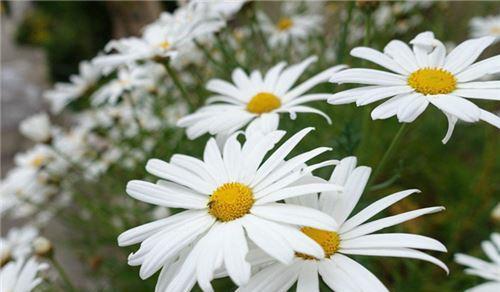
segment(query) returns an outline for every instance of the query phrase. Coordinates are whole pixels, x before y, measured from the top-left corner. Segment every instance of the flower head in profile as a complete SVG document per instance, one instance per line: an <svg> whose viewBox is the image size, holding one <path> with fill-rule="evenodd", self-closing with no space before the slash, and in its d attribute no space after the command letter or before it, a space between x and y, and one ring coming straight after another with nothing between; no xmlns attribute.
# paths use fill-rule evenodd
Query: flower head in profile
<svg viewBox="0 0 500 292"><path fill-rule="evenodd" d="M372 273L349 256L355 255L398 257L419 259L433 263L448 272L446 265L439 260L419 250L433 250L445 252L446 248L438 241L428 237L406 233L374 233L378 231L424 215L441 211L443 207L431 207L415 210L367 222L373 217L390 206L414 193L419 190L406 190L385 197L373 203L353 216L350 216L363 192L370 174L370 168L362 166L356 167L356 157L349 157L342 160L336 167L330 179L330 183L343 186L343 191L324 192L319 195L312 194L286 199L287 204L317 209L332 216L339 225L335 231L323 230L302 224L301 231L321 245L325 255L319 258L308 254L296 253L292 265L284 265L280 263L271 264L254 275L247 286L240 287L239 292L256 291L275 291L268 287L280 287L281 291L286 291L297 281L297 292L319 292L319 275L327 285L335 291L369 291L376 292L389 290Z"/></svg>
<svg viewBox="0 0 500 292"><path fill-rule="evenodd" d="M376 107L371 113L372 119L385 119L396 116L400 122L408 123L413 122L431 103L443 112L448 120L448 130L443 140L445 144L450 138L457 120L468 122L475 122L482 120L500 128L500 117L478 107L467 99L494 100L499 101L500 81L475 81L489 74L500 72L500 56L495 56L475 63L481 53L494 41L494 37L486 37L464 41L448 54L443 43L435 38L432 32L425 32L418 35L410 42L413 46L413 50L406 44L398 40L391 41L385 48L383 53L367 47L359 47L352 50L350 55L365 59L388 69L393 72L362 68L348 69L334 74L330 81L336 83L356 83L369 85L340 92L329 98L328 102L332 104L342 104L355 102L359 106L365 105L388 98L390 99Z"/></svg>
<svg viewBox="0 0 500 292"><path fill-rule="evenodd" d="M9 259L14 259L25 258L31 255L33 250L32 246L33 242L39 233L38 229L32 226L27 225L20 228L15 227L10 229L7 233L5 237L0 237L0 248L1 260L0 265L2 265Z"/></svg>
<svg viewBox="0 0 500 292"><path fill-rule="evenodd" d="M116 51L113 53L96 57L93 61L96 65L111 69L122 64L129 64L141 60L164 59L175 58L178 52L185 49L184 45L199 37L213 33L223 27L225 23L218 18L206 15L205 12L198 8L196 3L191 3L183 7L179 8L173 13L164 12L157 21L149 25L145 28L141 37L131 37L118 40L113 40L106 45L105 50L106 52Z"/></svg>
<svg viewBox="0 0 500 292"><path fill-rule="evenodd" d="M37 277L39 272L48 268L47 263L39 263L33 256L27 260L22 258L8 263L0 269L0 275L1 289L2 291L25 292L31 291L42 283L42 279Z"/></svg>
<svg viewBox="0 0 500 292"><path fill-rule="evenodd" d="M210 282L223 269L237 285L244 285L249 279L251 266L246 259L250 240L271 257L285 264L292 263L295 253L309 254L316 257L323 257L323 251L317 243L299 230L297 226L303 224L324 230L335 231L337 227L334 219L319 211L307 207L284 204L278 201L312 192L337 191L340 187L312 175L312 170L335 163L328 161L308 166L305 162L330 149L325 147L320 147L286 160L287 156L312 128L307 128L292 136L265 159L266 155L284 135L284 131L275 131L265 134L258 132L246 134L246 141L241 146L237 133L228 138L221 152L213 137L208 141L202 160L190 156L175 154L169 163L156 159L149 160L146 166L148 172L161 178L156 184L144 181L130 181L127 186L127 193L136 199L159 206L186 209L174 215L134 228L121 234L118 239L120 247L142 242L139 250L129 256L129 265L141 265L140 275L144 280L163 268L157 287L167 287L165 291L189 291L196 281L204 291L213 291ZM178 261L179 256L184 260Z"/></svg>
<svg viewBox="0 0 500 292"><path fill-rule="evenodd" d="M95 66L90 62L84 61L79 64L79 74L70 76L70 83L56 83L54 88L45 92L44 96L50 103L52 112L58 113L72 101L81 97L88 93L96 84L101 76L101 69Z"/></svg>
<svg viewBox="0 0 500 292"><path fill-rule="evenodd" d="M19 131L26 137L36 142L45 143L49 142L52 137L52 128L49 117L44 111L43 113L39 113L32 116L22 121L19 126Z"/></svg>
<svg viewBox="0 0 500 292"><path fill-rule="evenodd" d="M491 263L478 258L463 254L455 254L455 261L460 264L464 265L468 267L465 271L468 274L478 276L489 281L474 287L467 290L469 292L491 292L500 290L500 233L493 233L491 236L491 241L482 241L482 249L491 261Z"/></svg>
<svg viewBox="0 0 500 292"><path fill-rule="evenodd" d="M470 22L471 36L477 38L487 36L491 36L495 38L495 42L500 41L500 14L495 16L481 17L474 17Z"/></svg>
<svg viewBox="0 0 500 292"><path fill-rule="evenodd" d="M260 24L263 31L269 35L269 42L270 46L274 47L288 45L295 42L305 41L313 34L321 31L323 20L322 15L314 12L300 13L299 5L304 4L299 2L291 1L282 3L282 13L280 18L276 21L271 20L267 15L262 12L258 12L257 16Z"/></svg>
<svg viewBox="0 0 500 292"><path fill-rule="evenodd" d="M187 134L190 139L194 139L206 133L214 135L229 135L242 128L249 123L262 123L272 130L278 129L279 113L289 113L293 118L296 113L312 113L319 114L329 121L329 117L321 111L302 104L317 100L325 100L331 95L324 93L305 94L306 92L318 84L324 82L335 72L341 70L344 66L336 66L328 69L293 87L309 65L316 61L316 57L310 57L300 63L286 67L286 63L282 62L274 66L263 76L261 72L255 70L249 76L240 68L234 70L232 74L232 80L234 84L223 80L217 79L210 80L207 85L207 89L217 94L208 99L208 104L196 112L179 120L178 126L187 128Z"/></svg>

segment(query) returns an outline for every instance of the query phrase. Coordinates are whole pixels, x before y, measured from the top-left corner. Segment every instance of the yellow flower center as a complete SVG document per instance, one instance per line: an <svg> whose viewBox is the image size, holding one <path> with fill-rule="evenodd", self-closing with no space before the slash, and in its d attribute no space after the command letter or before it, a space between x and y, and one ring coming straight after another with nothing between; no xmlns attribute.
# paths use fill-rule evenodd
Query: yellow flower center
<svg viewBox="0 0 500 292"><path fill-rule="evenodd" d="M254 202L253 191L247 186L240 183L233 182L224 184L216 189L209 198L208 207L208 212L220 221L225 222L234 220L244 216L244 215L248 214Z"/></svg>
<svg viewBox="0 0 500 292"><path fill-rule="evenodd" d="M168 41L165 41L161 42L158 46L161 48L166 50L170 48L170 43Z"/></svg>
<svg viewBox="0 0 500 292"><path fill-rule="evenodd" d="M282 18L278 21L277 26L278 30L283 31L289 30L293 25L294 24L292 19L285 17L283 18Z"/></svg>
<svg viewBox="0 0 500 292"><path fill-rule="evenodd" d="M407 81L408 85L415 89L416 91L425 95L447 94L453 92L456 88L457 81L454 75L448 71L438 68L424 68L418 70L414 72L408 77Z"/></svg>
<svg viewBox="0 0 500 292"><path fill-rule="evenodd" d="M495 27L491 28L490 32L491 32L492 35L500 35L500 26Z"/></svg>
<svg viewBox="0 0 500 292"><path fill-rule="evenodd" d="M309 227L302 227L301 230L302 232L315 241L323 248L326 258L330 257L338 251L340 243L340 237L338 233ZM306 260L318 260L314 257L306 254L300 253L296 253L296 256Z"/></svg>
<svg viewBox="0 0 500 292"><path fill-rule="evenodd" d="M36 155L31 162L31 164L35 167L39 168L40 167L44 164L46 157L44 155L38 154L40 155Z"/></svg>
<svg viewBox="0 0 500 292"><path fill-rule="evenodd" d="M281 101L275 94L265 92L261 92L254 96L247 105L246 110L252 113L260 114L270 112L275 109L279 108L281 105Z"/></svg>

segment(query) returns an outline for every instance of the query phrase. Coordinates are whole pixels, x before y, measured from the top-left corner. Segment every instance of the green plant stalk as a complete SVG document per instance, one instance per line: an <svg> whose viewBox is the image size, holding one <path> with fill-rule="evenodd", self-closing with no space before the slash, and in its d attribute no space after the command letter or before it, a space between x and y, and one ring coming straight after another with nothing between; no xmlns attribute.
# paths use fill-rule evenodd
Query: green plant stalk
<svg viewBox="0 0 500 292"><path fill-rule="evenodd" d="M367 185L367 189L369 189L370 183L371 182L375 181L378 176L383 169L388 159L392 153L401 138L402 137L405 130L407 124L406 123L402 123L398 131L394 137L393 138L389 146L383 155L375 170L372 175L370 180Z"/></svg>
<svg viewBox="0 0 500 292"><path fill-rule="evenodd" d="M71 281L61 265L60 264L55 258L55 256L52 256L49 258L53 266L58 272L65 285L66 285L68 289L67 291L73 291L71 292L77 291L75 287Z"/></svg>
<svg viewBox="0 0 500 292"><path fill-rule="evenodd" d="M348 4L348 13L346 21L343 24L341 35L339 43L337 50L337 59L339 64L341 64L344 60L346 55L345 48L347 42L347 38L349 29L349 25L351 21L352 17L352 13L354 5L354 1L350 1Z"/></svg>
<svg viewBox="0 0 500 292"><path fill-rule="evenodd" d="M163 63L165 68L166 68L167 72L170 76L171 77L174 84L181 93L182 97L188 102L193 110L196 106L196 101L192 99L179 79L177 74L173 68L171 66L168 60L167 61Z"/></svg>
<svg viewBox="0 0 500 292"><path fill-rule="evenodd" d="M218 61L216 61L214 57L211 54L207 48L206 48L196 40L194 40L196 47L202 51L204 55L208 60L210 62L215 66L219 68L221 68L221 66Z"/></svg>

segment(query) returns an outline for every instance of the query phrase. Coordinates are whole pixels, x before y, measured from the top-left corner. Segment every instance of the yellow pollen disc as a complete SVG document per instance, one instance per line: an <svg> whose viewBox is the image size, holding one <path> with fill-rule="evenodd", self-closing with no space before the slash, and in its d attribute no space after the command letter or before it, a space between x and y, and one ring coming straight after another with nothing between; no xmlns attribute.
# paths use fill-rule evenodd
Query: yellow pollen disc
<svg viewBox="0 0 500 292"><path fill-rule="evenodd" d="M42 155L38 155L34 157L34 158L31 162L32 165L38 168L42 166L45 161L45 157Z"/></svg>
<svg viewBox="0 0 500 292"><path fill-rule="evenodd" d="M302 232L315 241L323 248L326 258L330 257L335 253L336 253L339 248L340 242L340 238L338 234L339 233L308 227L302 227L301 230ZM300 253L296 253L296 256L308 260L315 260L316 258L312 256L305 254Z"/></svg>
<svg viewBox="0 0 500 292"><path fill-rule="evenodd" d="M285 17L279 20L276 26L277 26L278 30L283 31L289 30L293 25L293 20Z"/></svg>
<svg viewBox="0 0 500 292"><path fill-rule="evenodd" d="M411 74L407 79L408 85L415 89L416 91L425 95L447 94L453 92L456 88L457 81L454 75L448 71L438 68L424 68L416 71Z"/></svg>
<svg viewBox="0 0 500 292"><path fill-rule="evenodd" d="M243 184L234 182L224 184L216 189L209 198L208 207L208 212L219 220L225 222L237 219L249 213L250 210L254 202L253 192L249 187Z"/></svg>
<svg viewBox="0 0 500 292"><path fill-rule="evenodd" d="M281 105L281 101L276 95L269 93L265 92L261 92L254 96L247 105L246 110L252 113L260 114L270 112L275 109L279 108Z"/></svg>
<svg viewBox="0 0 500 292"><path fill-rule="evenodd" d="M496 27L491 28L490 32L492 33L490 34L496 35L500 35L500 26Z"/></svg>
<svg viewBox="0 0 500 292"><path fill-rule="evenodd" d="M167 41L164 41L160 43L159 46L161 48L167 50L165 49L169 49L170 45L171 44Z"/></svg>

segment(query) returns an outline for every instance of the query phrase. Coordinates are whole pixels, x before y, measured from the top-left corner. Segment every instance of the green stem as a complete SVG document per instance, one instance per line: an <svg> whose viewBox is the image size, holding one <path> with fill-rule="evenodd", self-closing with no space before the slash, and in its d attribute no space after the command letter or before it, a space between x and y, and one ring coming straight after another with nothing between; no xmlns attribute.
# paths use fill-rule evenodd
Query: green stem
<svg viewBox="0 0 500 292"><path fill-rule="evenodd" d="M131 93L126 93L124 96L127 101L129 102L132 109L132 112L133 118L138 127L140 132L143 133L145 132L144 127L143 129L142 124L140 121L139 116L137 111L137 107L135 102L130 94Z"/></svg>
<svg viewBox="0 0 500 292"><path fill-rule="evenodd" d="M51 256L50 259L53 266L58 272L65 285L67 286L69 292L70 291L77 291L75 287L64 270L64 269L60 264L55 258L55 256Z"/></svg>
<svg viewBox="0 0 500 292"><path fill-rule="evenodd" d="M398 143L404 132L407 124L406 123L402 123L398 131L394 137L393 138L389 146L382 157L381 161L378 164L376 168L371 177L371 181L375 181L377 177L383 169L388 159L392 153Z"/></svg>
<svg viewBox="0 0 500 292"><path fill-rule="evenodd" d="M344 60L346 54L344 52L347 41L347 39L349 28L349 24L351 21L352 17L352 13L354 5L354 1L352 1L348 3L348 13L346 21L343 24L340 41L338 47L337 51L337 55L338 63L341 64Z"/></svg>
<svg viewBox="0 0 500 292"><path fill-rule="evenodd" d="M164 63L164 65L174 84L178 89L185 100L190 104L192 108L195 108L196 104L196 102L188 93L185 88L180 81L177 74L168 61Z"/></svg>
<svg viewBox="0 0 500 292"><path fill-rule="evenodd" d="M201 50L206 58L214 65L219 68L221 67L221 66L210 53L205 47L196 40L194 40L194 42L197 48Z"/></svg>
<svg viewBox="0 0 500 292"><path fill-rule="evenodd" d="M363 44L364 46L368 46L369 45L371 40L372 20L372 15L371 11L367 11L369 12L365 12L365 31Z"/></svg>

